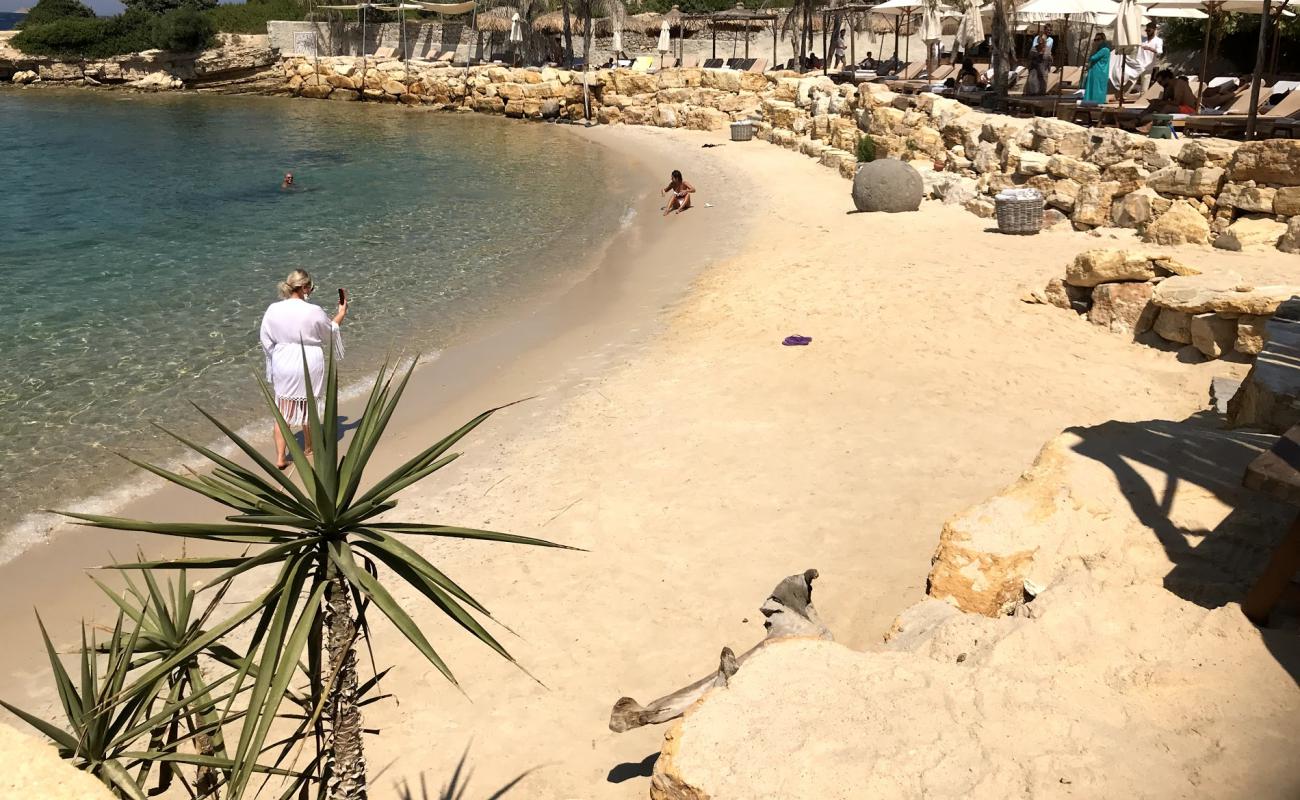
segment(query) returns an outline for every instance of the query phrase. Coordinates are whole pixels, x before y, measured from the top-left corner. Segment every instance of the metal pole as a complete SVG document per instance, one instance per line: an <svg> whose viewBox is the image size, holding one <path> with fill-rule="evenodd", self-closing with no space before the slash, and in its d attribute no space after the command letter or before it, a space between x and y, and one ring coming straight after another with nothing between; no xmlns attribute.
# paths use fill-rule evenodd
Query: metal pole
<svg viewBox="0 0 1300 800"><path fill-rule="evenodd" d="M716 59L717 46L716 29L716 21L710 19L710 24L712 36L712 44L711 59Z"/></svg>
<svg viewBox="0 0 1300 800"><path fill-rule="evenodd" d="M366 35L365 16L366 4L360 6L361 28L361 44L362 67L361 71L362 89L361 94L359 99L365 100L366 64Z"/></svg>
<svg viewBox="0 0 1300 800"><path fill-rule="evenodd" d="M1257 121L1262 68L1266 49L1269 24L1271 20L1270 7L1270 0L1263 0L1263 9L1260 24L1258 52L1252 75L1251 92L1251 101L1248 113L1246 136L1247 140L1255 138Z"/></svg>
<svg viewBox="0 0 1300 800"><path fill-rule="evenodd" d="M1209 16L1206 21L1204 41L1202 53L1202 60L1197 91L1197 105L1199 110L1201 99L1208 70L1209 50L1211 38L1211 31L1217 18L1217 3L1206 3Z"/></svg>
<svg viewBox="0 0 1300 800"><path fill-rule="evenodd" d="M745 36L744 57L747 61L749 58L749 53L750 35L749 22L747 19L744 26L745 30Z"/></svg>

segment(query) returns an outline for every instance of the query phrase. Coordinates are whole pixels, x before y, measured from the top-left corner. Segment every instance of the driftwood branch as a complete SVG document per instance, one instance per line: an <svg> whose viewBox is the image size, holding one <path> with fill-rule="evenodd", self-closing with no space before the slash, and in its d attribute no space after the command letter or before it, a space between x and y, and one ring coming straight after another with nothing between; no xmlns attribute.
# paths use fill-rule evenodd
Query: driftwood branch
<svg viewBox="0 0 1300 800"><path fill-rule="evenodd" d="M812 582L819 574L814 568L782 580L759 608L765 619L766 636L762 641L737 658L729 647L723 647L716 671L693 683L643 706L631 697L620 698L613 707L609 724L611 730L619 733L649 724L660 724L679 717L694 703L713 687L725 687L746 660L761 648L776 639L796 637L834 638L822 622L811 600Z"/></svg>

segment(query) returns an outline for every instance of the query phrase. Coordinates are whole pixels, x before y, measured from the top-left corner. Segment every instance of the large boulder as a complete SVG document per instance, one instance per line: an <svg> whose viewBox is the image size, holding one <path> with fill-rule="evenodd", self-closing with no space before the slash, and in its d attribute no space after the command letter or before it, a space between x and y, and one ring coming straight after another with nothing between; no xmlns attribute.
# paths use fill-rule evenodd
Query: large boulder
<svg viewBox="0 0 1300 800"><path fill-rule="evenodd" d="M1111 207L1111 221L1116 227L1133 228L1141 228L1154 219L1169 207L1170 201L1162 197L1148 187L1144 187L1114 200Z"/></svg>
<svg viewBox="0 0 1300 800"><path fill-rule="evenodd" d="M1209 358L1218 358L1233 350L1237 337L1237 320L1223 317L1213 313L1205 313L1192 316L1190 327L1191 343L1204 355Z"/></svg>
<svg viewBox="0 0 1300 800"><path fill-rule="evenodd" d="M1300 216L1294 216L1289 220L1287 230L1279 239L1277 245L1278 249L1284 252L1291 253L1300 253Z"/></svg>
<svg viewBox="0 0 1300 800"><path fill-rule="evenodd" d="M1274 213L1274 206L1277 189L1256 186L1252 183L1243 184L1233 183L1227 183L1222 188L1217 199L1218 205L1233 208L1243 212L1269 214Z"/></svg>
<svg viewBox="0 0 1300 800"><path fill-rule="evenodd" d="M1300 283L1257 286L1243 282L1239 275L1231 272L1220 272L1211 274L1168 277L1156 287L1152 300L1157 306L1190 314L1213 312L1228 315L1265 316L1273 314L1283 302L1300 292Z"/></svg>
<svg viewBox="0 0 1300 800"><path fill-rule="evenodd" d="M1095 228L1110 222L1112 200L1119 184L1114 182L1087 183L1081 187L1076 198L1071 218L1077 227Z"/></svg>
<svg viewBox="0 0 1300 800"><path fill-rule="evenodd" d="M1146 281L1161 275L1151 255L1123 250L1096 249L1080 252L1066 268L1065 283L1079 287L1092 287L1105 283L1124 281Z"/></svg>
<svg viewBox="0 0 1300 800"><path fill-rule="evenodd" d="M1195 169L1206 166L1226 166L1231 159L1240 143L1229 140L1213 138L1187 139L1178 153L1177 160L1182 167L1189 169Z"/></svg>
<svg viewBox="0 0 1300 800"><path fill-rule="evenodd" d="M53 746L36 738L25 735L4 724L0 724L0 798L27 798L45 800L112 800L114 793L89 773L75 768L70 762L59 757Z"/></svg>
<svg viewBox="0 0 1300 800"><path fill-rule="evenodd" d="M1220 167L1206 166L1193 169L1180 168L1171 166L1151 173L1147 178L1147 185L1164 195L1192 197L1197 198L1216 195L1224 174L1224 169Z"/></svg>
<svg viewBox="0 0 1300 800"><path fill-rule="evenodd" d="M1287 224L1265 217L1242 217L1231 224L1226 231L1218 236L1213 243L1216 248L1237 251L1253 247L1275 247L1288 229Z"/></svg>
<svg viewBox="0 0 1300 800"><path fill-rule="evenodd" d="M1187 201L1180 200L1175 202L1152 223L1147 226L1143 234L1144 241L1161 245L1170 246L1189 243L1196 244L1207 244L1209 236L1209 224L1203 215Z"/></svg>
<svg viewBox="0 0 1300 800"><path fill-rule="evenodd" d="M1256 427L1279 435L1300 422L1300 353L1300 298L1292 298L1281 304L1265 325L1264 344L1239 391L1228 403L1228 424L1234 427Z"/></svg>
<svg viewBox="0 0 1300 800"><path fill-rule="evenodd" d="M878 211L892 213L914 211L919 208L924 190L923 182L919 172L910 165L896 159L880 159L860 165L853 179L852 195L857 211L874 212Z"/></svg>
<svg viewBox="0 0 1300 800"><path fill-rule="evenodd" d="M1272 213L1284 217L1300 215L1300 186L1295 187L1282 187L1275 191Z"/></svg>
<svg viewBox="0 0 1300 800"><path fill-rule="evenodd" d="M1129 282L1125 283L1108 283L1096 286L1092 292L1092 301L1088 316L1089 322L1117 333L1131 334L1144 332L1152 326L1158 309L1149 303L1154 288L1153 284L1146 282Z"/></svg>
<svg viewBox="0 0 1300 800"><path fill-rule="evenodd" d="M1230 178L1237 182L1254 181L1258 183L1286 186L1300 186L1300 139L1267 139L1258 141L1245 142L1238 147L1228 166Z"/></svg>

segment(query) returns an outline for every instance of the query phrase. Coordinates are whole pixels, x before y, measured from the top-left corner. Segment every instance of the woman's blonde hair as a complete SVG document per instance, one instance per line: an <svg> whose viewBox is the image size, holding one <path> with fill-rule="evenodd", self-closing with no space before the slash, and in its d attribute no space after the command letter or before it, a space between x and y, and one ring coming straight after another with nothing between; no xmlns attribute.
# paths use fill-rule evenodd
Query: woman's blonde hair
<svg viewBox="0 0 1300 800"><path fill-rule="evenodd" d="M288 298L295 292L313 285L312 279L309 273L304 270L298 269L291 272L284 281L281 282L278 287L279 293L282 298Z"/></svg>

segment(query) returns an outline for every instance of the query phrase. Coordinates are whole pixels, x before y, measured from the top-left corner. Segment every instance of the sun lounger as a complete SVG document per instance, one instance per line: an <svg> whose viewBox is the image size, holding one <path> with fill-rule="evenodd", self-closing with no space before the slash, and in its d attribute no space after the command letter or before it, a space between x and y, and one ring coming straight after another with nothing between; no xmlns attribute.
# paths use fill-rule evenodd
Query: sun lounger
<svg viewBox="0 0 1300 800"><path fill-rule="evenodd" d="M1078 88L1082 78L1082 68L1077 66L1063 67L1060 71L1060 78L1059 83L1062 87L1071 88Z"/></svg>
<svg viewBox="0 0 1300 800"><path fill-rule="evenodd" d="M1246 109L1243 113L1215 115L1190 115L1184 118L1182 124L1186 129L1213 134L1219 136L1239 135L1244 134L1248 125L1249 101L1249 89L1247 88ZM1266 126L1274 126L1276 122L1292 118L1300 114L1300 90L1291 90L1278 102L1257 114L1257 119Z"/></svg>
<svg viewBox="0 0 1300 800"><path fill-rule="evenodd" d="M696 56L687 56L683 61L681 66L685 68L693 68L699 66L699 58Z"/></svg>
<svg viewBox="0 0 1300 800"><path fill-rule="evenodd" d="M648 72L654 62L654 58L649 56L642 56L636 58L633 62L631 68L633 72Z"/></svg>
<svg viewBox="0 0 1300 800"><path fill-rule="evenodd" d="M768 62L766 58L756 58L751 60L747 70L748 72L761 74L766 72Z"/></svg>
<svg viewBox="0 0 1300 800"><path fill-rule="evenodd" d="M725 63L723 59L715 58L708 59L705 59L703 63L703 68L710 69L719 69L724 67Z"/></svg>
<svg viewBox="0 0 1300 800"><path fill-rule="evenodd" d="M896 78L901 81L912 80L916 79L927 66L925 59L919 61L915 61L908 65L897 74Z"/></svg>
<svg viewBox="0 0 1300 800"><path fill-rule="evenodd" d="M394 47L378 47L372 55L377 60L389 59L390 60L396 58L396 52Z"/></svg>

